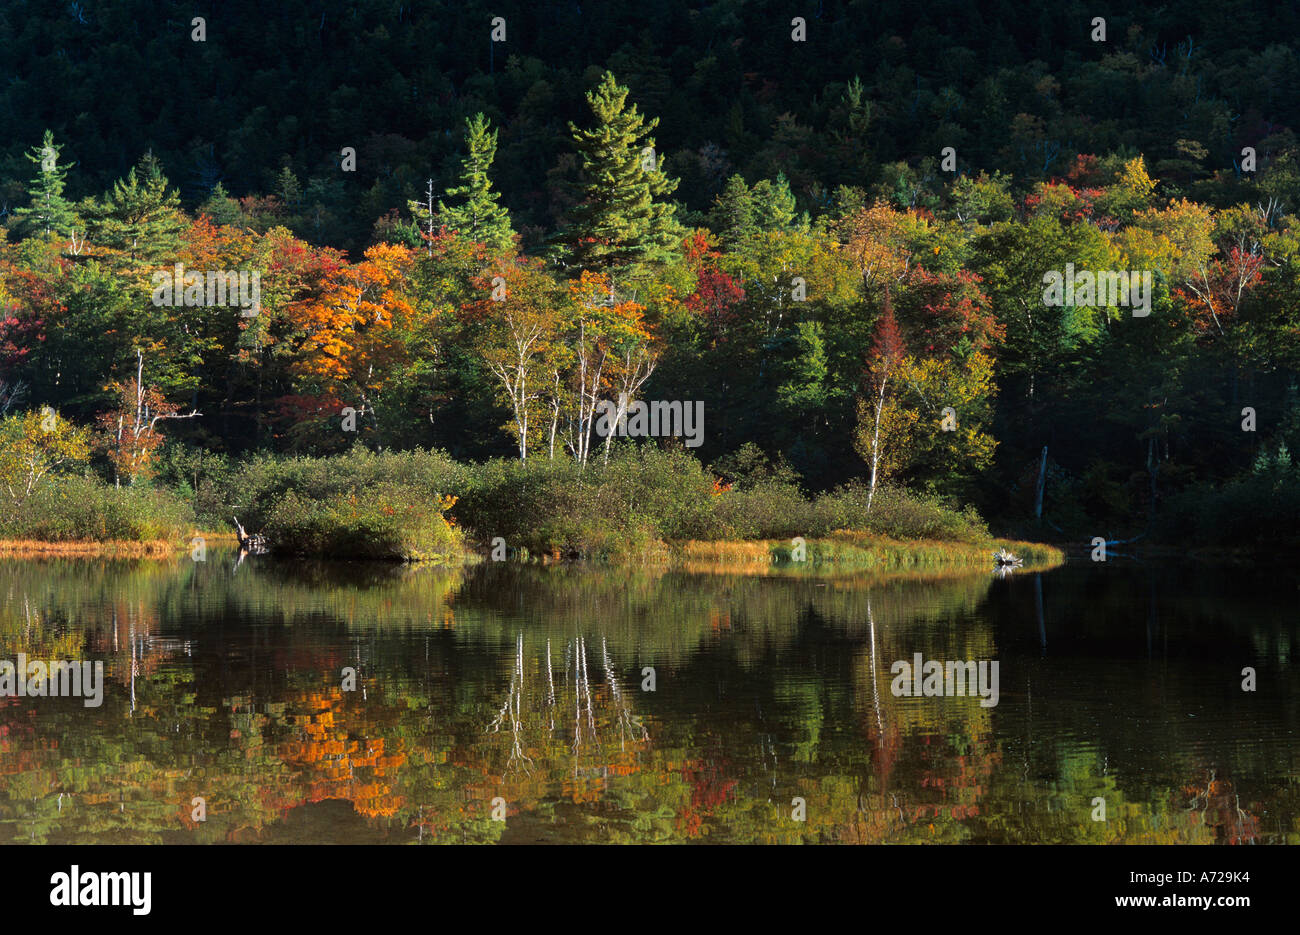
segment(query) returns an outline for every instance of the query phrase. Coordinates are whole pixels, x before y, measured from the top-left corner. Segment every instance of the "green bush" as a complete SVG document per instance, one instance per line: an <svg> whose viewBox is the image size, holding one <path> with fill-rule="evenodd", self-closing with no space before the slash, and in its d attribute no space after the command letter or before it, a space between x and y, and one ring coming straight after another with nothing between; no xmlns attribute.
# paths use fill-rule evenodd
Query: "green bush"
<svg viewBox="0 0 1300 935"><path fill-rule="evenodd" d="M885 486L877 488L869 512L867 508L868 487L858 483L843 486L818 498L812 507L816 518L813 523L814 535L824 535L837 529L847 529L870 532L904 540L929 539L970 542L984 542L991 537L983 521L970 506L959 512L936 497L917 494L901 488Z"/></svg>
<svg viewBox="0 0 1300 935"><path fill-rule="evenodd" d="M1267 464L1216 489L1208 485L1193 487L1169 499L1156 518L1156 539L1192 548L1226 547L1280 551L1300 547L1300 471L1288 465Z"/></svg>
<svg viewBox="0 0 1300 935"><path fill-rule="evenodd" d="M891 487L878 487L868 510L868 488L861 484L849 484L808 501L794 484L766 478L739 490L731 490L718 499L715 511L723 531L719 538L742 539L788 539L796 536L820 537L842 529L868 532L905 540L930 539L983 543L990 535L981 518L969 507L962 511L955 510L938 499Z"/></svg>
<svg viewBox="0 0 1300 935"><path fill-rule="evenodd" d="M714 513L719 522L718 534L709 538L744 539L779 539L822 534L814 521L814 512L809 502L794 485L774 480L762 480L750 486L725 492L717 498Z"/></svg>
<svg viewBox="0 0 1300 935"><path fill-rule="evenodd" d="M722 532L713 507L714 479L695 458L681 449L659 449L651 444L617 450L609 464L589 468L592 491L591 502L594 513L615 520L625 517L629 526L643 530L659 539L710 538Z"/></svg>
<svg viewBox="0 0 1300 935"><path fill-rule="evenodd" d="M247 529L268 533L275 550L342 557L408 558L450 550L432 513L441 495L458 498L449 514L470 540L487 549L498 536L513 550L593 558L642 556L664 541L817 537L844 528L908 539L924 538L986 541L989 533L974 512L955 512L940 501L891 488L879 488L869 514L863 485L850 485L810 500L782 466L771 467L753 452L742 452L730 470L736 487L725 490L690 453L680 448L625 444L615 447L606 465L600 451L585 469L568 458L497 459L480 464L458 464L441 452L372 453L359 446L346 454L323 458L257 458L229 475L221 516L237 515Z"/></svg>
<svg viewBox="0 0 1300 935"><path fill-rule="evenodd" d="M28 499L18 507L7 503L0 514L0 536L10 539L27 539L54 542L81 541L122 541L145 542L161 540L178 541L193 527L193 514L188 504L169 491L144 485L116 487L91 476L70 476L56 478L38 487Z"/></svg>
<svg viewBox="0 0 1300 935"><path fill-rule="evenodd" d="M316 557L445 562L459 561L463 554L460 534L446 521L438 498L401 485L384 483L372 487L332 493L321 499L307 498L292 490L286 492L272 508L262 528L272 552Z"/></svg>
<svg viewBox="0 0 1300 935"><path fill-rule="evenodd" d="M512 548L598 557L642 553L659 540L707 536L717 529L710 502L713 480L695 459L680 451L666 451L650 446L616 448L608 465L596 460L584 469L568 459L527 461L497 460L472 467L471 478L454 510L456 517L484 544L499 536Z"/></svg>
<svg viewBox="0 0 1300 935"><path fill-rule="evenodd" d="M522 548L534 553L558 549L565 551L584 551L585 488L579 466L568 460L523 462L503 459L472 466L464 489L456 492L459 499L453 511L459 523L481 543L487 544L495 537L502 537L511 549Z"/></svg>
<svg viewBox="0 0 1300 935"><path fill-rule="evenodd" d="M417 490L435 500L439 495L454 494L466 485L469 470L441 452L417 449L413 451L374 453L358 445L345 454L321 458L305 457L284 458L262 455L255 457L230 475L221 485L221 507L204 507L219 515L223 524L229 524L233 514L249 530L260 530L269 519L272 510L291 491L306 499L325 500L355 490L371 490L384 485L394 485Z"/></svg>

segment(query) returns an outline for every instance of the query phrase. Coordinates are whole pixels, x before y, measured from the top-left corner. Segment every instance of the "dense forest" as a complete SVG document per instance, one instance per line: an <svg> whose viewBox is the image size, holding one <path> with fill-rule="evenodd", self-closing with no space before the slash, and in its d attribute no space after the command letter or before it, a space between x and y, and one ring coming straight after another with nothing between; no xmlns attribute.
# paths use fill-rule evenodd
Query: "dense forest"
<svg viewBox="0 0 1300 935"><path fill-rule="evenodd" d="M202 474L256 455L333 455L360 443L377 452L437 447L462 462L494 458L605 463L612 448L637 444L594 432L601 399L702 401L703 444L689 449L725 487L777 476L812 495L851 482L894 484L977 507L995 528L1058 536L1296 544L1300 520L1300 316L1299 9L1288 4L1064 5L1027 14L1008 3L625 4L205 3L13 3L0 12L0 45L8 50L0 109L8 133L0 145L0 405L7 452L35 451L43 468L87 463L109 484L201 487ZM257 274L226 300L213 301L212 272ZM11 479L38 473L31 460L0 468ZM1055 301L1047 290L1052 273L1069 281ZM1100 288L1121 273L1134 289Z"/></svg>

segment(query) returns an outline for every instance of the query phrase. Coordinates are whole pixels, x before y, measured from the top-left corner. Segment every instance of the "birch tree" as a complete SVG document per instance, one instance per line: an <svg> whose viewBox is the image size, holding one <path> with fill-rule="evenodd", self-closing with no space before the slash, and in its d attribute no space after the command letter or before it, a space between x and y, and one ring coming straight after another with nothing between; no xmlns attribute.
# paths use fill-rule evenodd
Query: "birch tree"
<svg viewBox="0 0 1300 935"><path fill-rule="evenodd" d="M891 387L891 381L906 355L906 348L895 318L888 289L886 289L883 313L877 325L869 369L869 397L859 402L859 420L863 424L859 431L858 449L867 461L870 469L870 477L867 508L869 514L878 482L886 465L885 450L894 428L893 420L885 418Z"/></svg>

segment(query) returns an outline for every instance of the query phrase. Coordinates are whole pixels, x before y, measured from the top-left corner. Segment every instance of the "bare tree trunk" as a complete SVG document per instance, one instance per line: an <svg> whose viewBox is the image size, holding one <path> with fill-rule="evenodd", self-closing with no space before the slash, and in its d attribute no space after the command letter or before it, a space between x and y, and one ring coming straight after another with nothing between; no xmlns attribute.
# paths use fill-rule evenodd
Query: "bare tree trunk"
<svg viewBox="0 0 1300 935"><path fill-rule="evenodd" d="M560 408L560 377L559 370L553 371L554 381L551 400L552 414L549 437L549 459L553 461L555 452L555 441L559 418Z"/></svg>
<svg viewBox="0 0 1300 935"><path fill-rule="evenodd" d="M880 380L880 390L876 406L875 421L872 444L871 473L866 514L870 513L877 483L880 458L880 427L888 379L887 369Z"/></svg>

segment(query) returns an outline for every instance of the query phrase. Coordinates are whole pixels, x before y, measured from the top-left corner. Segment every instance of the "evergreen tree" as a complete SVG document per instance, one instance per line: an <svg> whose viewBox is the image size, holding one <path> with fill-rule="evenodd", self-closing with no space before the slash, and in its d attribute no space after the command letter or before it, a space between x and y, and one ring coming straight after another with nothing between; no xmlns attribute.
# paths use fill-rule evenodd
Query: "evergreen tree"
<svg viewBox="0 0 1300 935"><path fill-rule="evenodd" d="M290 167L284 166L277 178L275 192L288 214L296 214L301 205L302 193L302 186Z"/></svg>
<svg viewBox="0 0 1300 935"><path fill-rule="evenodd" d="M754 217L758 227L765 231L797 229L806 229L806 220L796 223L796 206L795 199L783 172L778 174L775 182L765 179L755 184L751 191Z"/></svg>
<svg viewBox="0 0 1300 935"><path fill-rule="evenodd" d="M221 182L217 182L209 198L200 206L199 213L208 215L216 225L236 225L240 223L241 215L239 203L228 195Z"/></svg>
<svg viewBox="0 0 1300 935"><path fill-rule="evenodd" d="M31 202L28 207L19 209L14 212L19 220L18 228L21 233L35 233L67 235L74 229L77 219L72 205L63 196L68 166L60 165L58 159L62 146L54 145L52 131L46 130L41 144L26 154L26 158L38 166L38 171L30 186Z"/></svg>
<svg viewBox="0 0 1300 935"><path fill-rule="evenodd" d="M719 235L724 245L731 249L744 242L758 232L755 216L754 198L743 177L737 174L728 179L721 193L716 197L714 207L710 215L711 226Z"/></svg>
<svg viewBox="0 0 1300 935"><path fill-rule="evenodd" d="M680 229L673 216L674 206L653 200L675 190L679 181L664 176L650 134L659 122L657 118L646 121L634 106L626 106L628 89L617 84L613 75L606 71L598 88L586 96L597 122L593 129L581 129L571 123L570 130L581 161L582 196L571 212L559 239L566 247L570 265L596 271L623 271L639 263L666 261L674 255L680 243Z"/></svg>
<svg viewBox="0 0 1300 935"><path fill-rule="evenodd" d="M500 194L492 189L489 173L497 151L497 131L489 129L489 122L481 112L466 120L467 154L463 160L458 184L446 190L446 198L455 202L449 207L439 199L435 221L497 251L504 251L513 247L514 235L507 209L499 203ZM408 205L423 229L429 220L427 204L412 200Z"/></svg>
<svg viewBox="0 0 1300 935"><path fill-rule="evenodd" d="M180 246L185 221L179 209L179 193L168 189L169 183L152 152L147 152L125 178L118 180L102 202L88 200L82 205L90 224L89 235L93 243L123 252L133 265L155 266L171 261Z"/></svg>

